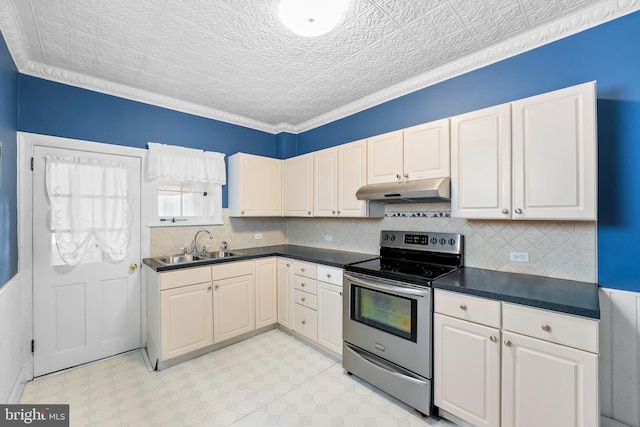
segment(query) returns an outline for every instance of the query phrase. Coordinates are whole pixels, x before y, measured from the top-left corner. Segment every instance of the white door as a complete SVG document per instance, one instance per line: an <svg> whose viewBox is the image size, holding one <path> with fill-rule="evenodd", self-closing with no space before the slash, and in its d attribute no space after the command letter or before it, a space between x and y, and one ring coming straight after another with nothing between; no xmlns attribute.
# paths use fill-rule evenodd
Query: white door
<svg viewBox="0 0 640 427"><path fill-rule="evenodd" d="M141 347L140 282L140 158L48 147L34 146L33 196L33 293L34 315L34 377L96 360L133 349ZM80 264L73 267L56 261L56 250L50 223L49 212L50 208L45 185L45 155L59 156L125 163L129 166L128 185L133 220L126 259L118 262L103 262L99 251L84 257Z"/></svg>

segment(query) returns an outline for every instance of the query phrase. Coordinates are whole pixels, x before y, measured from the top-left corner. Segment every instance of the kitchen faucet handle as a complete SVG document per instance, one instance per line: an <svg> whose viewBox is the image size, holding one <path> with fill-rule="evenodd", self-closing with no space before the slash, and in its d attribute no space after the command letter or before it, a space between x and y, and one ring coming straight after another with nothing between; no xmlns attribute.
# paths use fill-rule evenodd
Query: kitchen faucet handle
<svg viewBox="0 0 640 427"><path fill-rule="evenodd" d="M180 247L178 248L180 252L182 252L183 255L187 255L187 248L185 247Z"/></svg>
<svg viewBox="0 0 640 427"><path fill-rule="evenodd" d="M222 245L223 251L227 251L227 243L226 241L222 241Z"/></svg>

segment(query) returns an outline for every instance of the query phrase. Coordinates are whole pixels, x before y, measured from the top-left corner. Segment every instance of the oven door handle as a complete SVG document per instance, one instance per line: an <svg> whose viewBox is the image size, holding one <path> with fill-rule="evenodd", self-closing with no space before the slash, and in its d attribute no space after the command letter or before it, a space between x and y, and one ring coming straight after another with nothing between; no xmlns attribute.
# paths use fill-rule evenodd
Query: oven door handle
<svg viewBox="0 0 640 427"><path fill-rule="evenodd" d="M412 375L408 375L408 372L404 373L392 368L391 366L387 366L387 364L383 364L371 357L369 357L351 345L345 342L347 349L351 351L355 356L359 358L363 361L369 363L374 367L384 372L392 375L406 381L412 382L418 384L422 386L427 385L427 382L421 379L417 378Z"/></svg>
<svg viewBox="0 0 640 427"><path fill-rule="evenodd" d="M391 286L374 283L370 281L365 281L355 277L345 274L344 277L348 280L360 285L374 289L399 295L423 297L428 296L430 291L429 289L421 290L413 289L405 287L395 286Z"/></svg>

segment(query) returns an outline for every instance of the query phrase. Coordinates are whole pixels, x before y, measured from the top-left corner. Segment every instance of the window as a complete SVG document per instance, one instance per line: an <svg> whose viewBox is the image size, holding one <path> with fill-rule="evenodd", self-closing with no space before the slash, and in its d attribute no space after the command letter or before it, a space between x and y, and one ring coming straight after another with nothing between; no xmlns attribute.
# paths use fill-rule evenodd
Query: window
<svg viewBox="0 0 640 427"><path fill-rule="evenodd" d="M222 224L222 185L226 185L226 169L224 161L224 154L182 147L153 143L148 143L149 151L147 159L147 175L153 195L152 199L151 216L149 225L197 225Z"/></svg>
<svg viewBox="0 0 640 427"><path fill-rule="evenodd" d="M193 225L222 224L222 195L221 186L217 184L197 182L183 182L171 180L160 180L152 183L154 195L154 205L151 210L152 217L150 225Z"/></svg>

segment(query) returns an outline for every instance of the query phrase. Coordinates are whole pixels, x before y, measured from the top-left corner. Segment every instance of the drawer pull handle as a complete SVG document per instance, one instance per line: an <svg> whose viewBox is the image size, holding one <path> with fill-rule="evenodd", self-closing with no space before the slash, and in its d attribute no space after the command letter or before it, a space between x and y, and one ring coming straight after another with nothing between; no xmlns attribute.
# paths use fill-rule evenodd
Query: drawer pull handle
<svg viewBox="0 0 640 427"><path fill-rule="evenodd" d="M507 340L504 341L505 346L510 347L511 347L512 343L511 341L507 339Z"/></svg>
<svg viewBox="0 0 640 427"><path fill-rule="evenodd" d="M491 337L490 335L490 341L495 343L496 341L497 343L497 337L492 335Z"/></svg>
<svg viewBox="0 0 640 427"><path fill-rule="evenodd" d="M305 322L307 321L303 320L301 322L303 325L307 323Z"/></svg>
<svg viewBox="0 0 640 427"><path fill-rule="evenodd" d="M551 327L550 326L546 324L542 324L541 327L542 330L546 332L550 332L551 331Z"/></svg>
<svg viewBox="0 0 640 427"><path fill-rule="evenodd" d="M467 310L467 306L464 304L462 304L459 306L461 310Z"/></svg>

